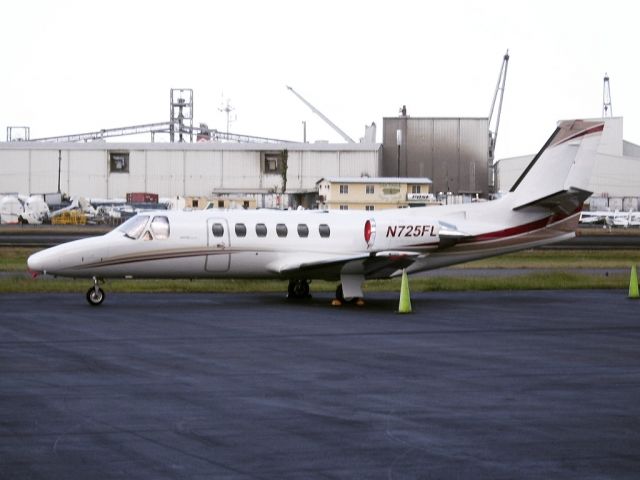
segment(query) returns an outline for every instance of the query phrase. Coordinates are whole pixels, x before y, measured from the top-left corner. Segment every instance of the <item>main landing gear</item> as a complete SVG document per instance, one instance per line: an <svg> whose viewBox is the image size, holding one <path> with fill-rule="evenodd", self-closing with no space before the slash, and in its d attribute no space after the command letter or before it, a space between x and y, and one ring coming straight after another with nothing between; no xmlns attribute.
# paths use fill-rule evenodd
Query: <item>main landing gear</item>
<svg viewBox="0 0 640 480"><path fill-rule="evenodd" d="M365 300L361 297L354 297L347 300L345 299L343 289L343 285L340 283L336 289L335 297L330 304L337 307L342 306L346 301L360 307L365 305Z"/></svg>
<svg viewBox="0 0 640 480"><path fill-rule="evenodd" d="M89 304L93 306L97 306L101 305L105 298L105 294L103 290L99 286L99 280L95 277L93 277L94 285L88 290L86 294L86 298Z"/></svg>
<svg viewBox="0 0 640 480"><path fill-rule="evenodd" d="M330 303L335 307L339 307L346 303L350 303L361 307L364 305L364 301L361 288L363 277L362 279L358 276L348 276L344 275L341 282L336 289L336 297ZM309 280L289 280L289 286L287 290L287 298L290 300L301 300L312 297L309 293ZM345 298L345 288L349 295ZM343 288L345 281L347 286Z"/></svg>

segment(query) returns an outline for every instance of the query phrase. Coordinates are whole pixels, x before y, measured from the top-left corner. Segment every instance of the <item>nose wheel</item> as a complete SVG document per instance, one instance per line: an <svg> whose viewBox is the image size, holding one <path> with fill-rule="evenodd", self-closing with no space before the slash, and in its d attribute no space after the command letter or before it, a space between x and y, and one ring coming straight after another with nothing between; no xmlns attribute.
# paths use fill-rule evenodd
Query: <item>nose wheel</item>
<svg viewBox="0 0 640 480"><path fill-rule="evenodd" d="M306 280L290 280L288 287L288 294L287 298L299 300L309 298L311 297L310 293L309 282Z"/></svg>
<svg viewBox="0 0 640 480"><path fill-rule="evenodd" d="M94 285L88 290L86 294L86 298L89 304L93 306L98 306L102 304L105 298L105 294L103 290L99 287L98 283L98 279L94 276Z"/></svg>

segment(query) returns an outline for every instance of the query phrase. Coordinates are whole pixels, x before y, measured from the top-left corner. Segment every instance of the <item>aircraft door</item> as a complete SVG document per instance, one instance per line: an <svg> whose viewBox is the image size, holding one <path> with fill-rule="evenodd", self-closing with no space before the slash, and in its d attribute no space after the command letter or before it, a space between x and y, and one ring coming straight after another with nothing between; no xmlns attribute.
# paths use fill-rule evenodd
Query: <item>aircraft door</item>
<svg viewBox="0 0 640 480"><path fill-rule="evenodd" d="M205 266L205 270L209 272L225 272L229 270L230 262L230 254L227 252L230 247L230 234L227 219L217 218L211 218L207 220L207 245L210 253L206 256Z"/></svg>

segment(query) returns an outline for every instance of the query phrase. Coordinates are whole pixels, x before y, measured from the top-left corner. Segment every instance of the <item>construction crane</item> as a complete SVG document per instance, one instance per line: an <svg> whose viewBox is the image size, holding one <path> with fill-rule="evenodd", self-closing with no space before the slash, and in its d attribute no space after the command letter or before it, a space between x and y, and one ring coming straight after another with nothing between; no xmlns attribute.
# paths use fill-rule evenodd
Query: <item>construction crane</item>
<svg viewBox="0 0 640 480"><path fill-rule="evenodd" d="M488 156L490 176L490 188L495 187L495 171L494 167L495 149L497 141L499 126L506 81L509 58L510 58L508 49L504 56L492 102L488 119L489 131L489 141Z"/></svg>
<svg viewBox="0 0 640 480"><path fill-rule="evenodd" d="M609 77L606 72L603 81L603 102L602 117L604 118L609 117L613 117L613 114L611 98Z"/></svg>
<svg viewBox="0 0 640 480"><path fill-rule="evenodd" d="M498 134L502 105L506 81L509 58L509 52L507 51L503 58L499 76L489 114L489 121L490 143L489 147L490 151L490 157L493 158ZM495 108L497 102L497 111Z"/></svg>
<svg viewBox="0 0 640 480"><path fill-rule="evenodd" d="M297 97L334 130L344 138L347 143L356 143L353 139L337 126L328 118L321 112L297 92L290 86L285 86L289 90Z"/></svg>

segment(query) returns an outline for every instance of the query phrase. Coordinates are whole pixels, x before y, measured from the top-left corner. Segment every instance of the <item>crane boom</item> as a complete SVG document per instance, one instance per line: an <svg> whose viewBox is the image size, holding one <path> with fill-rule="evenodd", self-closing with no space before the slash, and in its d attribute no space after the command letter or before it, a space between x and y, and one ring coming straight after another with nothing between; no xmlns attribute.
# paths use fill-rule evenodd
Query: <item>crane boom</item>
<svg viewBox="0 0 640 480"><path fill-rule="evenodd" d="M321 112L310 103L297 92L290 86L286 87L316 114L323 120L339 134L349 143L356 143L352 138L343 131Z"/></svg>

